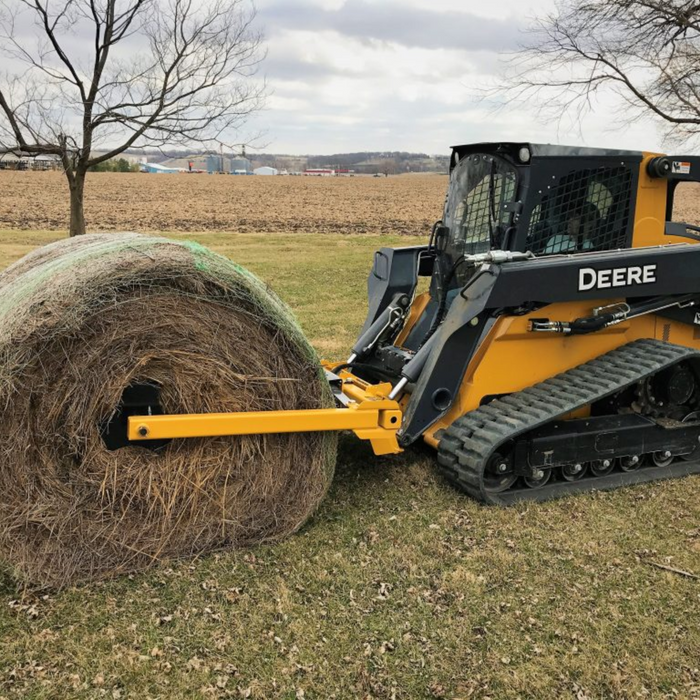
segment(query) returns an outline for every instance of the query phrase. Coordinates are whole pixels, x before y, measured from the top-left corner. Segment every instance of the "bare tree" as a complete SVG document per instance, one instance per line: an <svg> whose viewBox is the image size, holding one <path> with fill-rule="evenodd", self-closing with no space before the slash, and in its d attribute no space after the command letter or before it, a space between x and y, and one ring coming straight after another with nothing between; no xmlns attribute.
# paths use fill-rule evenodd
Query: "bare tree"
<svg viewBox="0 0 700 700"><path fill-rule="evenodd" d="M395 158L386 158L381 161L378 170L382 173L387 177L391 174L395 174L397 170L397 164Z"/></svg>
<svg viewBox="0 0 700 700"><path fill-rule="evenodd" d="M262 55L260 34L253 29L254 9L246 0L0 0L0 52L6 56L5 70L0 76L0 152L28 155L52 154L61 159L70 190L70 235L85 233L83 194L88 169L115 156L131 147L220 143L238 132L252 112L260 107L265 87L252 79Z"/></svg>
<svg viewBox="0 0 700 700"><path fill-rule="evenodd" d="M562 0L554 12L535 22L526 45L513 62L518 67L509 75L508 84L522 97L536 96L539 102L563 111L585 110L599 93L609 88L622 98L624 106L619 123L626 124L647 116L655 117L665 124L667 135L679 139L700 135L700 3L696 0Z"/></svg>

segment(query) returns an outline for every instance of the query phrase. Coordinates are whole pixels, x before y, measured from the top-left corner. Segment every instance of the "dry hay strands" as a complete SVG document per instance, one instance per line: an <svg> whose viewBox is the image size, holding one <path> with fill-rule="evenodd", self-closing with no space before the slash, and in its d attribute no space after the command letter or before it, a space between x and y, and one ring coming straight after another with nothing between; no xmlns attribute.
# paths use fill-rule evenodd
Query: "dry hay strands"
<svg viewBox="0 0 700 700"><path fill-rule="evenodd" d="M31 253L0 275L0 557L25 584L52 588L143 569L160 560L279 539L298 529L316 508L331 482L335 461L335 435L331 433L248 436L174 440L158 453L133 445L109 452L99 429L115 412L125 389L134 382L155 382L161 386L161 404L165 413L189 413L318 408L332 405L331 394L316 357L287 307L252 274L197 244L131 234L103 234L61 241Z"/></svg>

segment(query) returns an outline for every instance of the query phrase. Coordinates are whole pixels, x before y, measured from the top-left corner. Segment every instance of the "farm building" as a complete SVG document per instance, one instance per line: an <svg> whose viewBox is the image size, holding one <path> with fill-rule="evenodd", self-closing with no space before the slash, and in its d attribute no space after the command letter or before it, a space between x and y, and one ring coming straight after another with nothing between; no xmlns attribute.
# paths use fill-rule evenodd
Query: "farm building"
<svg viewBox="0 0 700 700"><path fill-rule="evenodd" d="M224 157L220 155L211 154L207 156L206 169L209 174L220 173L226 172L225 171Z"/></svg>
<svg viewBox="0 0 700 700"><path fill-rule="evenodd" d="M167 167L159 164L153 163L143 163L141 169L142 172L150 173L163 174L171 174L183 172L183 169L179 168Z"/></svg>
<svg viewBox="0 0 700 700"><path fill-rule="evenodd" d="M164 160L159 163L162 166L180 171L195 172L205 172L206 160L204 157L196 155L186 155L188 156L175 157Z"/></svg>
<svg viewBox="0 0 700 700"><path fill-rule="evenodd" d="M214 154L207 155L206 165L206 169L209 174L219 173L240 174L245 175L253 173L252 164L250 160L244 157L233 157Z"/></svg>
<svg viewBox="0 0 700 700"><path fill-rule="evenodd" d="M17 156L16 154L3 154L0 158L0 169L5 170L34 170L39 171L56 170L61 167L60 159L56 156L52 155L40 155L36 156L26 155Z"/></svg>
<svg viewBox="0 0 700 700"><path fill-rule="evenodd" d="M275 168L268 166L263 166L255 169L253 172L256 175L263 175L267 176L272 175L278 175L279 171Z"/></svg>

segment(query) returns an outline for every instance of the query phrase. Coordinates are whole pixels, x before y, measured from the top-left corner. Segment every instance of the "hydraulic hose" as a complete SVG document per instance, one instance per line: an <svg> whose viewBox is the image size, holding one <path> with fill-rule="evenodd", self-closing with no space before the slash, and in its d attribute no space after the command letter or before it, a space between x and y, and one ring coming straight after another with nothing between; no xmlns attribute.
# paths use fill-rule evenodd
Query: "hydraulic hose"
<svg viewBox="0 0 700 700"><path fill-rule="evenodd" d="M367 363L351 362L346 362L332 368L332 372L336 374L344 369L357 369L376 375L378 378L390 381L394 380L396 375Z"/></svg>
<svg viewBox="0 0 700 700"><path fill-rule="evenodd" d="M423 347L430 339L437 330L443 320L447 304L447 298L451 284L456 274L458 268L468 260L463 257L456 261L452 267L444 285L440 298L437 310L430 327L422 341L419 349Z"/></svg>

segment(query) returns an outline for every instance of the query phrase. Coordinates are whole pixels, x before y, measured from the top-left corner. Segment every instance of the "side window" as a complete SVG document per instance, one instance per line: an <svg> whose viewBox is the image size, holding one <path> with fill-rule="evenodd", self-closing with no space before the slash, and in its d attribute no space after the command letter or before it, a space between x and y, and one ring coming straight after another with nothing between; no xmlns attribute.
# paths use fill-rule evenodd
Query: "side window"
<svg viewBox="0 0 700 700"><path fill-rule="evenodd" d="M688 223L694 225L700 225L700 208L697 203L700 199L700 183L688 182L678 182L674 189L672 202L671 219L672 221ZM674 242L681 241L677 237ZM670 238L668 242L672 242Z"/></svg>
<svg viewBox="0 0 700 700"><path fill-rule="evenodd" d="M555 254L617 249L625 246L629 224L632 181L631 171L624 167L587 169L571 171L561 177L533 208L528 229L527 248L538 255Z"/></svg>

